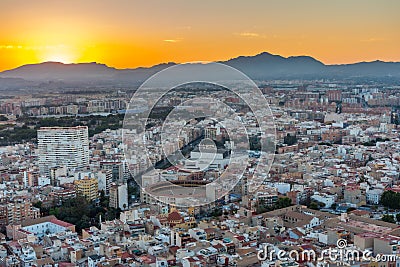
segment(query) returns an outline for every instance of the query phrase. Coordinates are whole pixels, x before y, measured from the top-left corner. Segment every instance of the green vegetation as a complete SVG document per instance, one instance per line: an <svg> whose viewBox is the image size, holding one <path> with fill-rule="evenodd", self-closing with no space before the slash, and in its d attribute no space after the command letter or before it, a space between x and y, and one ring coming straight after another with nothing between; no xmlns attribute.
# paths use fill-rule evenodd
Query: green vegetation
<svg viewBox="0 0 400 267"><path fill-rule="evenodd" d="M396 223L395 217L392 215L383 215L382 220L382 221L392 223Z"/></svg>
<svg viewBox="0 0 400 267"><path fill-rule="evenodd" d="M291 145L293 145L297 143L297 138L296 136L292 136L289 134L287 134L284 138L284 144L286 144L290 146Z"/></svg>
<svg viewBox="0 0 400 267"><path fill-rule="evenodd" d="M311 202L308 207L309 208L315 210L319 210L319 206L317 202Z"/></svg>
<svg viewBox="0 0 400 267"><path fill-rule="evenodd" d="M149 118L152 119L161 120L165 120L169 114L173 109L173 107L154 107L151 111L149 115Z"/></svg>
<svg viewBox="0 0 400 267"><path fill-rule="evenodd" d="M348 207L350 208L347 208L346 212L349 213L357 209L353 207Z"/></svg>
<svg viewBox="0 0 400 267"><path fill-rule="evenodd" d="M278 198L277 202L273 205L267 205L262 201L261 200L258 204L257 211L258 214L274 210L288 207L292 205L292 203L291 199L287 197L282 197L284 198Z"/></svg>
<svg viewBox="0 0 400 267"><path fill-rule="evenodd" d="M35 140L35 139L37 135L37 130L28 128L27 126L24 126L20 127L14 127L13 130L9 129L0 131L0 146L11 145L11 144L20 143L31 141Z"/></svg>
<svg viewBox="0 0 400 267"><path fill-rule="evenodd" d="M100 200L98 205L88 202L84 197L78 196L74 198L64 201L61 206L48 209L42 208L40 203L36 203L35 206L41 208L41 212L45 215L54 215L59 219L70 223L75 225L78 232L81 232L82 229L90 227L92 225L99 226L99 217L101 216L102 220L112 220L119 217L120 209L109 208L108 205L109 201L102 191L100 195Z"/></svg>
<svg viewBox="0 0 400 267"><path fill-rule="evenodd" d="M140 193L139 186L137 185L133 185L129 184L128 187L128 196L135 196L136 200L137 199L140 197Z"/></svg>
<svg viewBox="0 0 400 267"><path fill-rule="evenodd" d="M310 201L312 200L308 201L307 202L307 207L314 210L318 210L325 207L325 203L320 202L316 201Z"/></svg>
<svg viewBox="0 0 400 267"><path fill-rule="evenodd" d="M367 142L361 143L365 146L376 146L377 141L378 142L382 142L389 141L391 140L388 138L383 139L383 138L378 137L378 138L375 139L377 140L372 140Z"/></svg>
<svg viewBox="0 0 400 267"><path fill-rule="evenodd" d="M72 116L56 118L49 118L23 117L18 118L17 122L25 124L21 127L15 127L12 129L8 129L0 130L0 146L16 144L16 143L31 142L36 140L37 134L37 130L41 127L53 127L57 126L62 127L71 127L83 125L87 125L89 129L89 137L102 132L107 129L111 129L113 130L121 128L124 115L120 114L115 115L101 116L86 116L78 117Z"/></svg>
<svg viewBox="0 0 400 267"><path fill-rule="evenodd" d="M254 135L249 137L249 142L250 150L256 151L260 151L261 149L261 140L260 136L259 136Z"/></svg>
<svg viewBox="0 0 400 267"><path fill-rule="evenodd" d="M209 214L210 217L216 218L222 216L223 213L221 208L216 208L212 210Z"/></svg>
<svg viewBox="0 0 400 267"><path fill-rule="evenodd" d="M6 116L2 115L0 115L0 121L8 121L8 118Z"/></svg>
<svg viewBox="0 0 400 267"><path fill-rule="evenodd" d="M391 191L386 191L382 194L381 198L380 203L384 206L391 209L399 209L400 207L400 193L398 193Z"/></svg>

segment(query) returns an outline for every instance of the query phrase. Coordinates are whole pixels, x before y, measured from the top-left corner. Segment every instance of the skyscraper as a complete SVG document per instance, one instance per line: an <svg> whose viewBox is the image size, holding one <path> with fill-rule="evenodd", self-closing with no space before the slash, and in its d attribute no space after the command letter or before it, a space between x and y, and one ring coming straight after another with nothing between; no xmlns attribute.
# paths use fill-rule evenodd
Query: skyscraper
<svg viewBox="0 0 400 267"><path fill-rule="evenodd" d="M38 130L38 145L39 167L41 175L49 176L49 172L50 168L58 166L65 166L69 169L81 169L87 167L89 164L89 151L88 128L85 126L79 126L75 127L43 127Z"/></svg>

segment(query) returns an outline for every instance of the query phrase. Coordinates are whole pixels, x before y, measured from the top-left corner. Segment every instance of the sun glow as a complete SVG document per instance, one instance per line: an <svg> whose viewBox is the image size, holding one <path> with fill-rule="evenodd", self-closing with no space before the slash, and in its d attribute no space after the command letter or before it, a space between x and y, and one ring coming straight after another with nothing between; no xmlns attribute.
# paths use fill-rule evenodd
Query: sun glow
<svg viewBox="0 0 400 267"><path fill-rule="evenodd" d="M76 53L70 49L68 49L64 47L47 47L47 49L45 49L40 57L42 61L48 61L66 63L74 63L77 59Z"/></svg>

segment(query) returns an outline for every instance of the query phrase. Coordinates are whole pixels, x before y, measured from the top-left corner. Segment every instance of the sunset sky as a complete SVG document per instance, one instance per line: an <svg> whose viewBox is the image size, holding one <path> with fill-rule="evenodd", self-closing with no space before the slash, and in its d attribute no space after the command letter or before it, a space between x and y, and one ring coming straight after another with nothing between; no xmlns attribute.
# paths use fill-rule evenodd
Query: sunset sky
<svg viewBox="0 0 400 267"><path fill-rule="evenodd" d="M400 61L400 0L334 0L330 1L314 0L250 0L246 1L226 0L112 0L37 0L33 1L11 0L0 0L0 70L10 69L25 64L47 61L74 62L100 62L118 68L145 66L171 61L178 62L224 60L241 55L253 55L264 51L285 56L298 55L310 55L323 62L329 64L376 60L393 61Z"/></svg>

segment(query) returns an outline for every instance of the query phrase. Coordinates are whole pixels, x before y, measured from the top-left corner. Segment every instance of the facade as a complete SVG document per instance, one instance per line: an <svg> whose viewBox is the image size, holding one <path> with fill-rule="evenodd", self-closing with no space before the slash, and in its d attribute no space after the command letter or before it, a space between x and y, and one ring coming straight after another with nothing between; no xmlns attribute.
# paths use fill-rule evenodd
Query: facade
<svg viewBox="0 0 400 267"><path fill-rule="evenodd" d="M50 177L50 168L58 166L65 166L70 169L79 169L88 167L89 161L89 151L88 128L85 126L78 126L76 127L43 127L38 130L38 145L39 169L41 174Z"/></svg>
<svg viewBox="0 0 400 267"><path fill-rule="evenodd" d="M33 207L31 203L29 202L11 202L9 203L5 203L0 205L0 225L4 225L16 223L20 223L22 221L29 219L34 219L39 217L40 215L40 210L37 208Z"/></svg>
<svg viewBox="0 0 400 267"><path fill-rule="evenodd" d="M117 208L124 210L128 208L128 197L127 184L117 185L119 184L113 184L110 189L110 198L109 203L110 207Z"/></svg>
<svg viewBox="0 0 400 267"><path fill-rule="evenodd" d="M323 203L325 208L330 208L336 201L336 199L334 195L330 195L318 192L315 192L313 196L311 196L311 199L318 202Z"/></svg>
<svg viewBox="0 0 400 267"><path fill-rule="evenodd" d="M51 235L59 233L63 233L66 231L70 231L75 232L75 225L59 220L53 215L49 216L26 220L19 223L10 224L6 227L7 237L11 239L16 240L36 236L34 237L41 238L47 235Z"/></svg>
<svg viewBox="0 0 400 267"><path fill-rule="evenodd" d="M124 178L124 166L123 162L105 161L101 162L100 161L100 165L101 169L106 170L110 170L112 173L112 181L117 182L122 182Z"/></svg>
<svg viewBox="0 0 400 267"><path fill-rule="evenodd" d="M110 170L102 170L97 173L98 183L98 190L100 191L104 191L105 195L109 195L110 193L110 189L112 182L112 171Z"/></svg>
<svg viewBox="0 0 400 267"><path fill-rule="evenodd" d="M368 204L371 204L376 205L380 203L380 199L382 194L383 194L383 190L381 189L373 189L366 191L366 199Z"/></svg>
<svg viewBox="0 0 400 267"><path fill-rule="evenodd" d="M92 201L96 199L98 196L98 180L95 178L89 178L85 177L84 179L79 180L75 180L74 182L76 194L79 195L84 196L88 201Z"/></svg>

